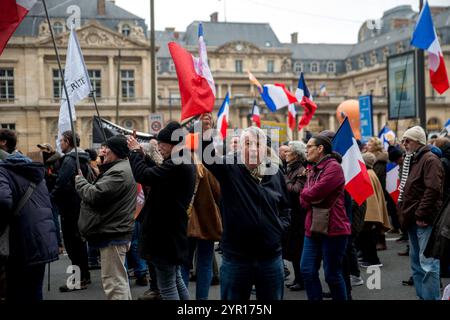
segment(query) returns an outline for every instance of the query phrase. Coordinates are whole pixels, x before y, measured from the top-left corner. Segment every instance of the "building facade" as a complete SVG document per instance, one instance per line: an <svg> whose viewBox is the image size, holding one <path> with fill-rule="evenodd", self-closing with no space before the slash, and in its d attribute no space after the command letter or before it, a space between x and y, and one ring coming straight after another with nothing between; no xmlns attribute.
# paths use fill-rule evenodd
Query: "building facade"
<svg viewBox="0 0 450 320"><path fill-rule="evenodd" d="M308 127L313 132L337 128L336 107L347 99L357 99L359 95L372 94L374 105L374 133L378 132L387 121L387 77L386 62L389 56L411 50L409 43L418 13L409 6L399 6L385 12L379 20L361 25L358 35L358 42L354 44L312 44L299 42L297 33L291 34L291 43L281 43L268 23L243 23L219 22L217 13L211 15L211 20L203 23L209 63L215 81L217 95L215 113L228 91L231 98L230 115L232 129L249 126L249 116L254 98L259 102L263 120L286 122L286 109L271 114L263 104L256 89L248 80L247 70L251 71L261 83L284 83L291 91L295 90L300 72L304 72L307 83L318 107L316 114ZM149 128L151 77L149 38L144 20L115 5L113 1L71 0L62 5L56 0L47 0L59 50L64 64L69 33L66 24L76 5L81 9L81 23L77 32L96 96L101 116L122 126L148 132ZM15 129L19 138L19 148L26 152L36 151L36 143L55 141L61 93L61 83L51 39L41 3L37 3L23 21L0 58L0 126ZM196 56L198 51L197 32L199 21L194 21L182 32L169 28L156 32L157 113L163 113L165 121L180 119L181 107L178 83L174 66L166 44L171 41L178 42ZM441 97L430 87L426 65L426 97L428 130L439 130L450 116L450 89ZM450 7L432 7L434 19L447 67L450 67ZM82 147L91 146L92 118L96 112L90 97L78 105L76 127L82 138ZM117 101L119 105L119 120L115 120ZM415 119L399 123L405 128ZM390 122L393 129L398 124Z"/></svg>

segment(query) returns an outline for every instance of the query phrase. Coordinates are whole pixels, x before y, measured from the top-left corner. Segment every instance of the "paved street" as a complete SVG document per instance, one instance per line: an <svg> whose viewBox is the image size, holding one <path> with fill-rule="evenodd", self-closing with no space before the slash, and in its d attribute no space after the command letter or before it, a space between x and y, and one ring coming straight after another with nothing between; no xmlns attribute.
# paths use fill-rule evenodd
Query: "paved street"
<svg viewBox="0 0 450 320"><path fill-rule="evenodd" d="M388 250L379 252L380 258L384 266L381 269L381 290L375 289L369 290L366 285L359 286L353 288L353 298L356 300L416 300L414 287L402 286L401 281L406 279L410 276L409 257L404 257L398 256L397 252L405 250L406 244L393 241L398 235L388 236ZM61 255L59 261L51 264L50 291L47 291L47 272L44 285L44 299L49 300L104 300L105 296L101 285L100 274L100 270L91 271L92 283L86 290L66 293L60 293L58 287L66 281L68 275L64 272L69 264L69 260L67 256ZM306 300L306 295L305 291L293 292L285 287L285 300ZM131 286L133 299L137 299L148 288L137 286L132 279ZM220 286L212 286L210 292L210 299L220 299ZM189 290L192 297L195 297L195 282L190 282ZM365 280L369 277L365 269L361 269L361 275ZM442 279L444 286L450 282L450 279ZM291 275L287 281L291 281L293 276L292 268ZM324 288L327 288L325 282L323 281ZM218 255L219 260L220 262L220 255Z"/></svg>

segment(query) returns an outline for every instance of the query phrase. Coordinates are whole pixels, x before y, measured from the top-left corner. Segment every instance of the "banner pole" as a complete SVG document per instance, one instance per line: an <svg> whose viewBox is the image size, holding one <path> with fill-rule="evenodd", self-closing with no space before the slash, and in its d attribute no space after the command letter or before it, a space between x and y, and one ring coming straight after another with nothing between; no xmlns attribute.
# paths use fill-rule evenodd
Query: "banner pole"
<svg viewBox="0 0 450 320"><path fill-rule="evenodd" d="M63 81L63 86L69 112L70 121L71 127L73 144L75 149L76 160L77 174L80 169L80 164L76 140L76 132L74 127L69 97L63 72L62 71L61 63L59 54L54 35L47 8L45 0L42 0L46 16L46 19L49 27L52 40L57 60L58 66L59 71Z"/></svg>
<svg viewBox="0 0 450 320"><path fill-rule="evenodd" d="M105 145L106 143L107 138L101 120L101 118L99 112L99 111L96 100L96 96L95 91L91 91L94 104L96 111L98 117L97 120L100 126L100 128L102 132L104 140Z"/></svg>

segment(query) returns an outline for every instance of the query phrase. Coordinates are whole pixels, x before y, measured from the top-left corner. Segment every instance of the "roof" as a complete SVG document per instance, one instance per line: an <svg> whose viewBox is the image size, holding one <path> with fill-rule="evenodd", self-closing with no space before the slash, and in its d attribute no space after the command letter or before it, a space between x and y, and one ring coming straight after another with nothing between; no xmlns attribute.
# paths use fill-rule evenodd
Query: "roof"
<svg viewBox="0 0 450 320"><path fill-rule="evenodd" d="M298 44L285 44L292 52L292 58L295 60L299 59L304 60L345 60L355 45L351 44L322 44L300 43Z"/></svg>
<svg viewBox="0 0 450 320"><path fill-rule="evenodd" d="M170 54L167 44L172 41L180 43L181 45L185 45L184 44L182 40L185 34L184 32L170 31L165 30L167 31L155 31L155 41L156 45L160 48L157 53L157 58L167 58L171 57Z"/></svg>
<svg viewBox="0 0 450 320"><path fill-rule="evenodd" d="M273 47L279 48L283 46L278 39L269 23L247 23L225 22L202 22L203 26L204 36L205 41L208 46L219 46L232 41L244 41L255 44L257 46L262 48ZM199 22L195 21L188 26L186 32L184 39L186 45L196 45L198 41L198 26Z"/></svg>
<svg viewBox="0 0 450 320"><path fill-rule="evenodd" d="M96 20L106 27L117 32L117 26L120 21L125 20L131 20L143 28L144 32L146 32L147 28L145 24L145 20L123 9L112 2L106 0L105 7L105 15L103 16L98 15L97 8L97 0L46 0L47 7L50 18L56 18L67 19L69 15L66 10L73 4L81 8L81 21L83 25L87 20ZM38 1L33 7L16 30L13 36L29 36L36 37L40 31L38 29L40 24L45 18L45 12L42 1Z"/></svg>

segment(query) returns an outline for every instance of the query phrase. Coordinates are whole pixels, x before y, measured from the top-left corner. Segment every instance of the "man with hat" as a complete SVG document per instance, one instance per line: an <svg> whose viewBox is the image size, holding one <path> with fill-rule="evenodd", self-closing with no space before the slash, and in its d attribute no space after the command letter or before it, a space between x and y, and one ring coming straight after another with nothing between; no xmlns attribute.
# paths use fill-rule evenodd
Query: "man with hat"
<svg viewBox="0 0 450 320"><path fill-rule="evenodd" d="M129 151L126 137L122 135L116 135L106 140L105 157L104 161L100 168L100 175L93 183L89 183L81 174L75 177L76 190L82 201L78 224L81 235L88 240L90 246L100 249L102 282L105 293L109 300L131 300L131 293L129 285L127 272L124 265L127 252L129 248L133 231L137 192L137 186L132 174L131 168L127 158Z"/></svg>
<svg viewBox="0 0 450 320"><path fill-rule="evenodd" d="M403 228L408 231L410 246L410 253L411 265L416 292L419 298L425 300L438 300L440 293L439 260L431 258L425 258L423 254L432 230L432 224L442 205L442 189L444 173L439 158L431 152L430 147L426 145L426 133L420 126L414 126L406 131L402 138L402 143L406 151L402 169L399 191L399 217Z"/></svg>
<svg viewBox="0 0 450 320"><path fill-rule="evenodd" d="M144 154L140 145L132 136L128 137L128 146L130 150L130 162L134 176L137 182L150 188L147 200L140 214L143 218L141 236L142 256L154 266L159 289L163 300L189 300L189 295L181 275L181 266L188 263L188 247L187 230L188 216L190 212L189 208L193 200L196 177L195 165L191 163L181 163L173 158L173 155L189 156L190 152L184 149L183 136L186 134L178 122L171 122L156 135L159 150L164 160L162 164L158 165L152 161L145 163Z"/></svg>

